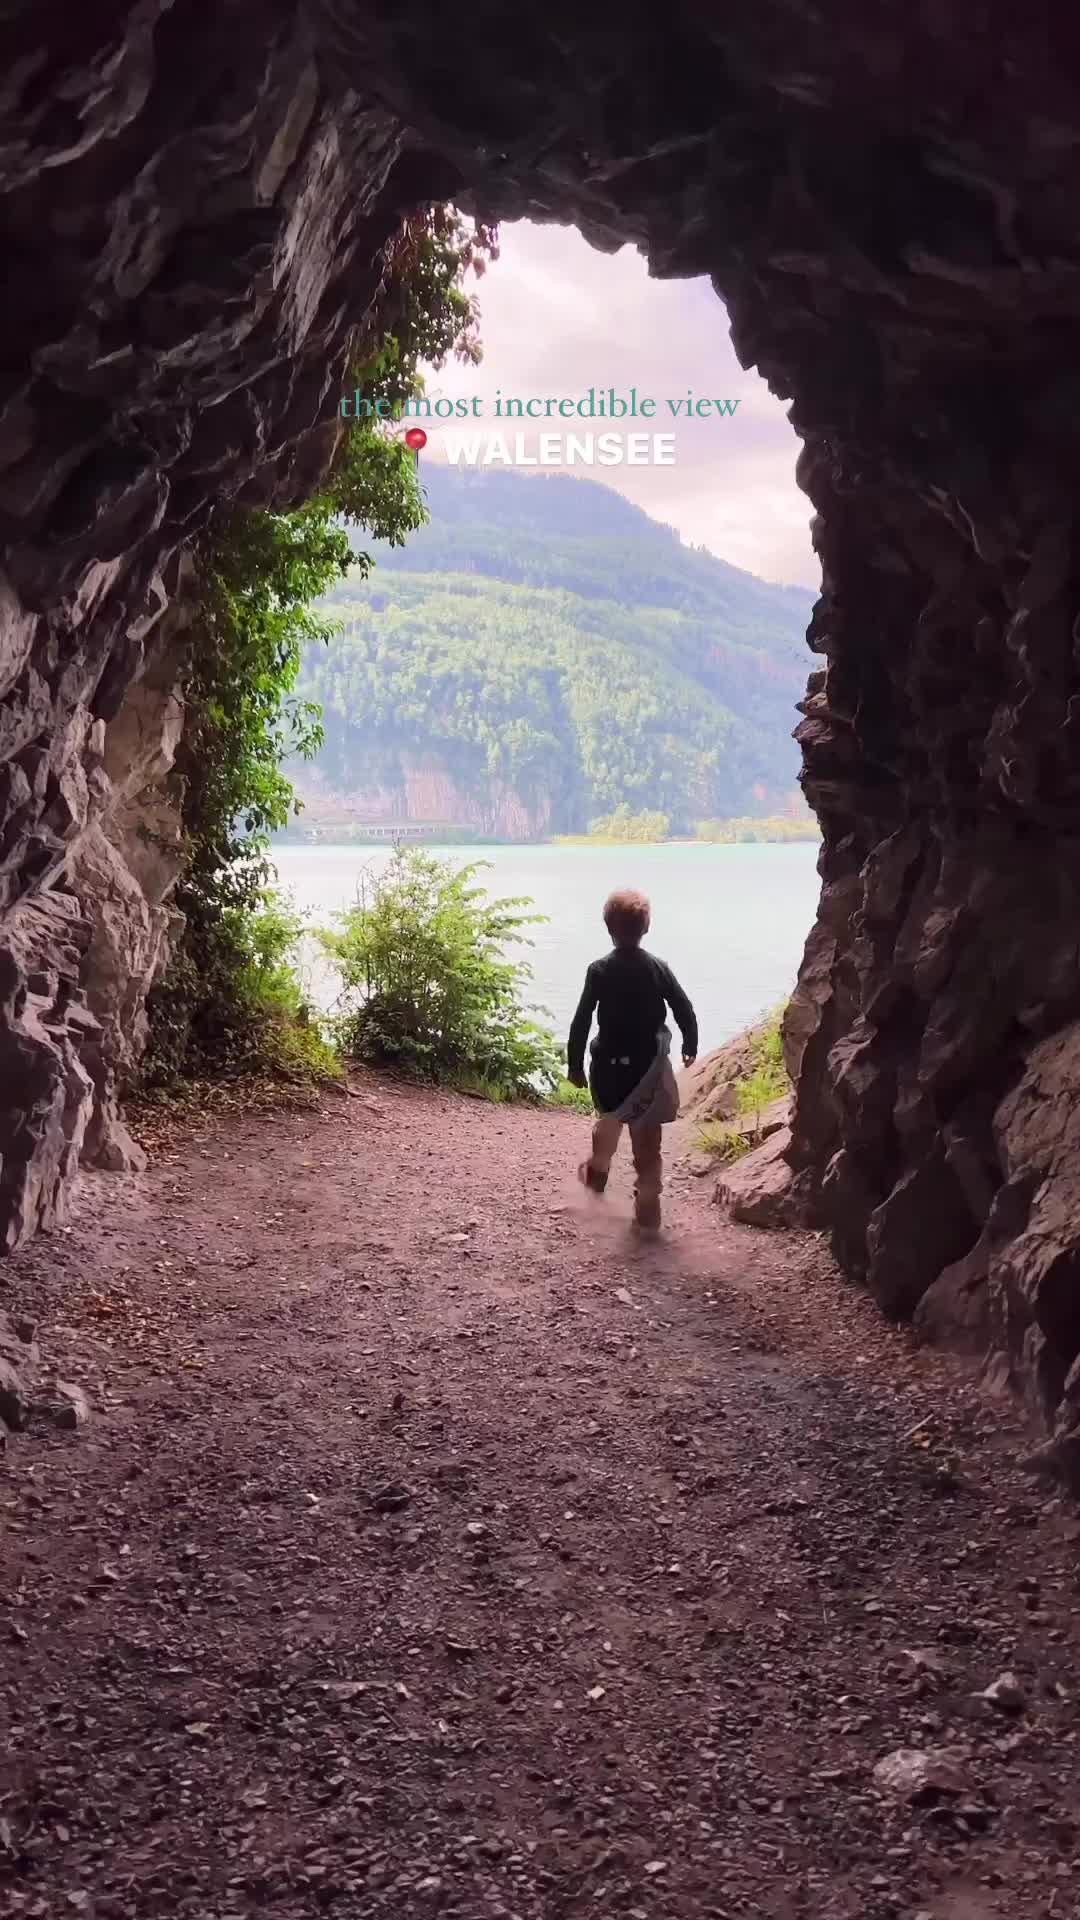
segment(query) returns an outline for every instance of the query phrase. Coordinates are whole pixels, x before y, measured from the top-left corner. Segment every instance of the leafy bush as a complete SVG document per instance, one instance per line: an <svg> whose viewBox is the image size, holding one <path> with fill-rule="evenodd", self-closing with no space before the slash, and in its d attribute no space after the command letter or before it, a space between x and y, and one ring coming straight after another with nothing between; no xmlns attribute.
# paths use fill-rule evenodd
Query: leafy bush
<svg viewBox="0 0 1080 1920"><path fill-rule="evenodd" d="M290 1081L338 1077L340 1071L335 1055L314 1020L295 967L297 949L304 930L302 921L287 897L264 889L253 902L226 906L180 944L163 982L154 992L150 1045L142 1067L141 1091L170 1086L179 1079L230 1078L243 1074L277 1074Z"/></svg>
<svg viewBox="0 0 1080 1920"><path fill-rule="evenodd" d="M398 849L381 874L365 873L356 905L339 916L339 929L321 931L320 942L342 977L340 1040L347 1055L370 1062L396 1065L417 1076L499 1098L536 1096L553 1088L561 1075L560 1051L552 1035L531 1018L521 993L532 972L527 962L506 958L506 944L527 944L522 931L540 917L523 911L532 903L522 898L493 900L473 881L486 862L457 868L416 848Z"/></svg>

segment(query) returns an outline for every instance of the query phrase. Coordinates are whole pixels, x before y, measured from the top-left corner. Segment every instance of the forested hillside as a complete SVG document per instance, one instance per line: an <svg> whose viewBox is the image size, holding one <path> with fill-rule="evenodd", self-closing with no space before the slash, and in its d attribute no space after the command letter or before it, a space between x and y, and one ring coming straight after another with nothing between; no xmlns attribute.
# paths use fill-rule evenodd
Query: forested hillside
<svg viewBox="0 0 1080 1920"><path fill-rule="evenodd" d="M440 821L511 837L579 830L620 805L662 810L682 832L704 817L779 811L794 792L798 757L790 738L809 663L803 638L813 596L804 589L775 587L692 549L607 487L567 476L460 473L432 465L423 476L433 519L400 550L370 546L378 565L368 581L345 582L329 604L344 629L329 647L314 646L305 661L301 692L324 707L326 741L315 768L299 773L306 823Z"/></svg>

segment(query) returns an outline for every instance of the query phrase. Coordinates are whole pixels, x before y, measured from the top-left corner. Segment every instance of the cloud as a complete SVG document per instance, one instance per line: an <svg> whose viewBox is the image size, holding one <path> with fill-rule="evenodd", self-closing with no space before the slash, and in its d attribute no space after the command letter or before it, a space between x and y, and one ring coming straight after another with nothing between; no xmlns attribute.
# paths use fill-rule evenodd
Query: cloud
<svg viewBox="0 0 1080 1920"><path fill-rule="evenodd" d="M818 587L821 574L808 536L812 506L794 483L794 467L799 444L783 407L757 375L740 368L731 345L724 310L707 280L656 281L649 278L644 260L632 247L603 256L571 229L520 223L502 228L500 258L478 285L484 360L477 370L452 364L429 375L429 394L481 400L481 419L470 422L472 432L531 432L526 422L495 419L495 396L583 396L589 387L654 397L660 404L655 419L637 426L675 434L675 466L574 468L613 487L694 544L704 545L724 559L770 579ZM663 402L693 396L739 400L735 417L712 420L672 418ZM602 423L544 422L545 431L596 430ZM443 457L440 429L432 424L424 460Z"/></svg>

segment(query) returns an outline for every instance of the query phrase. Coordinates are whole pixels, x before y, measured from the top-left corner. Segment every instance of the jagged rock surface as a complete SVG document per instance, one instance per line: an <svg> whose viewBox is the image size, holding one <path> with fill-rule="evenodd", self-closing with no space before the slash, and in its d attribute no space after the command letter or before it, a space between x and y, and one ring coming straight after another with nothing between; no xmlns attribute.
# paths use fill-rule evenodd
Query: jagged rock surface
<svg viewBox="0 0 1080 1920"><path fill-rule="evenodd" d="M59 1379L53 1368L42 1369L35 1325L25 1320L14 1320L5 1311L0 1311L0 1450L4 1445L7 1431L20 1432L33 1421L41 1421L66 1430L79 1430L90 1421L91 1409L87 1396L79 1386Z"/></svg>
<svg viewBox="0 0 1080 1920"><path fill-rule="evenodd" d="M181 677L193 606L182 585L154 632L152 649L141 677L129 688L115 717L103 728L102 765L109 782L109 801L78 839L65 868L65 883L79 900L91 928L80 976L82 998L100 1026L90 1062L96 1096L82 1148L83 1162L112 1172L141 1167L145 1158L118 1117L115 1088L137 1065L147 1038L146 999L167 962L171 936L183 922L169 902L182 869L181 792L171 770L185 727Z"/></svg>
<svg viewBox="0 0 1080 1920"><path fill-rule="evenodd" d="M318 77L306 9L228 5L195 22L163 0L141 1L104 21L8 8L0 36L0 203L8 315L0 406L0 1249L59 1219L80 1156L114 1169L139 1160L115 1113L114 1079L140 1045L145 994L165 951L177 827L169 794L146 796L169 768L177 737L176 654L160 623L181 579L183 550L217 504L242 494L249 502L285 504L303 496L327 463L350 345L384 283L384 245L400 224L401 192L388 190L405 138L393 116Z"/></svg>
<svg viewBox="0 0 1080 1920"><path fill-rule="evenodd" d="M19 1432L25 1425L30 1411L33 1375L39 1356L33 1328L25 1324L17 1325L6 1312L0 1311L0 1443L4 1428Z"/></svg>
<svg viewBox="0 0 1080 1920"><path fill-rule="evenodd" d="M780 1126L757 1146L721 1173L714 1191L714 1199L738 1223L772 1229L790 1227L801 1223L799 1205L793 1194L793 1174L788 1158L791 1131L785 1126Z"/></svg>
<svg viewBox="0 0 1080 1920"><path fill-rule="evenodd" d="M77 841L110 807L110 783L93 743L142 667L159 578L173 591L176 555L220 498L292 499L324 462L353 327L374 325L385 248L403 211L421 199L454 196L492 215L572 220L602 248L637 241L660 273L708 273L728 306L737 351L791 401L825 581L809 634L818 655L800 730L807 792L823 823L822 899L788 1029L798 1088L791 1152L799 1183L831 1225L839 1255L895 1315L912 1314L936 1278L990 1234L986 1287L1013 1364L1067 1452L1078 1422L1077 1220L1066 1203L1070 1142L1043 1138L1045 1046L1080 1012L1080 655L1074 495L1080 404L1073 343L1080 306L1080 63L1068 9L987 4L980 12L739 0L719 11L633 8L611 21L566 0L514 18L490 0L468 18L412 0L354 8L336 0L230 0L211 11L131 0L112 11L7 9L0 66L0 169L9 319L0 387L0 923L4 1125L1 1232L8 1241L55 1206L94 1106L73 1035L61 1035L34 941L86 953L97 937L56 885ZM1048 1169L1035 1206L1027 1164Z"/></svg>

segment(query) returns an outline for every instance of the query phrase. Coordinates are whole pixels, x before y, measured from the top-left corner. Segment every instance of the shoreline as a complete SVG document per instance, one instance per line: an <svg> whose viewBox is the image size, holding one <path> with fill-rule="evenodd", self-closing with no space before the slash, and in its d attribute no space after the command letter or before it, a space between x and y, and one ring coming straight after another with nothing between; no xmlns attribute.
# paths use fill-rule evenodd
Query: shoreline
<svg viewBox="0 0 1080 1920"><path fill-rule="evenodd" d="M470 833L468 829L427 834L403 830L399 836L387 833L365 833L344 826L310 831L285 831L272 837L271 846L337 846L352 845L369 848L406 846L425 847L434 850L441 848L634 847L727 847L739 845L787 845L820 843L821 834L815 823L806 830L787 833L744 833L723 837L673 836L660 840L634 840L616 836L560 835L523 839L484 837Z"/></svg>

